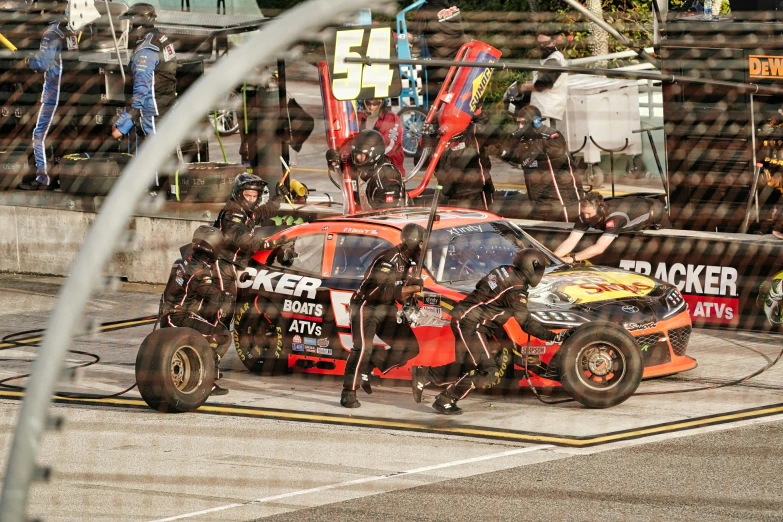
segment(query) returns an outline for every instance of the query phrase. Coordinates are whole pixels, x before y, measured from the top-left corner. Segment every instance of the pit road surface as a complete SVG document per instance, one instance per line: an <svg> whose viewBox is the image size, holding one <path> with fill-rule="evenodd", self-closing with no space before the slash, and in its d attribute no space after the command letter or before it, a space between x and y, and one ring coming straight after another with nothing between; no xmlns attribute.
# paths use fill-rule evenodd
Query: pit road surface
<svg viewBox="0 0 783 522"><path fill-rule="evenodd" d="M54 469L52 482L33 486L29 513L45 520L251 520L276 515L269 520L543 520L781 520L781 415L737 421L585 448L451 436L438 431L416 432L208 414L162 415L145 408L121 408L75 401L53 406L51 413L65 418L65 429L45 435L38 462ZM465 401L466 413L458 421L433 415L428 405L434 394L428 390L425 404L413 404L407 387L383 383L371 397L360 395L363 405L353 416L381 417L442 427L470 424L578 438L781 403L780 382L783 369L776 367L743 386L681 395L634 398L611 410L589 411L576 405L548 406L536 402L528 393L505 397L476 394ZM224 382L232 393L209 405L272 408L336 415L346 413L337 404L340 386L336 378L308 379L303 376L259 377L248 374L232 353L226 360ZM700 361L699 369L667 379L645 382L640 392L718 383L763 366L780 351L780 340L702 330L693 336L690 353ZM59 384L58 391L111 394L132 384L135 352L150 326L103 332L77 341L74 348L100 355L101 362L84 370L79 382ZM62 279L0 275L0 336L45 326ZM124 284L93 298L88 313L102 323L155 314L159 288ZM19 405L9 390L0 391L0 435L3 471ZM36 348L5 347L0 353L0 379L27 371ZM89 359L72 353L70 365ZM134 390L125 401L139 398Z"/></svg>

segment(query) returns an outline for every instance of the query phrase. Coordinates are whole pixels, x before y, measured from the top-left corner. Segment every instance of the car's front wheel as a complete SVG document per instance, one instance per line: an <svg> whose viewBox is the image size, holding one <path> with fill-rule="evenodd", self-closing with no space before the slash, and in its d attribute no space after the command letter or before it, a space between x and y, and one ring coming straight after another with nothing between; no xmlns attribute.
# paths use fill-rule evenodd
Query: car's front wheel
<svg viewBox="0 0 783 522"><path fill-rule="evenodd" d="M562 345L559 355L560 380L565 390L578 402L590 408L608 408L624 402L635 392L641 382L643 371L643 359L634 338L627 331L612 323L592 323L581 327Z"/></svg>

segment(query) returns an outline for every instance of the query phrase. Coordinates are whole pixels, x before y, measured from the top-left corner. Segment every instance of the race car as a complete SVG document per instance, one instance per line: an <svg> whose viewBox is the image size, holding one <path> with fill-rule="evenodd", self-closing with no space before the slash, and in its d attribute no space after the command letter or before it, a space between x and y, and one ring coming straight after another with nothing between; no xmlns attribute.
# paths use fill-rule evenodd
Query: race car
<svg viewBox="0 0 783 522"><path fill-rule="evenodd" d="M419 355L406 365L379 377L410 380L411 365L434 366L454 362L454 338L449 324L451 308L473 290L480 279L498 265L510 264L516 250L531 247L542 251L549 261L543 281L529 293L529 307L533 315L553 331L576 327L576 334L561 346L527 336L513 319L506 324L504 333L497 338L497 349L504 385L529 386L540 388L563 386L582 403L597 408L619 403L634 391L642 377L655 377L694 369L697 361L685 355L692 327L686 304L677 287L643 275L614 268L566 264L515 224L489 212L442 207L438 212L426 254L423 292L419 294L420 320L414 331L420 347ZM404 208L322 219L284 230L288 242L274 250L257 251L247 269L240 274L234 333L238 356L250 371L260 373L291 371L342 376L351 344L349 301L376 255L399 242L401 229L408 223L427 224L428 209ZM393 341L375 338L378 349L393 349ZM298 257L280 255L294 250ZM562 353L568 345L572 355Z"/></svg>

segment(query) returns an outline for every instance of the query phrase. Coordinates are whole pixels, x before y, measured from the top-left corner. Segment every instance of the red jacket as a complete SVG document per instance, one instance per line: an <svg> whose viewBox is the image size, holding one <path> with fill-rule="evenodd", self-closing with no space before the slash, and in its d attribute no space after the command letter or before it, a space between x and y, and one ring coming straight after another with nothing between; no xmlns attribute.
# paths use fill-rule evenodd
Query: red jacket
<svg viewBox="0 0 783 522"><path fill-rule="evenodd" d="M389 160L394 164L404 177L405 175L405 170L403 165L405 157L402 147L403 131L403 127L400 118L394 113L390 111L386 111L381 114L374 127L384 138L387 146L385 152ZM358 112L360 130L365 130L365 124L368 116L362 111Z"/></svg>

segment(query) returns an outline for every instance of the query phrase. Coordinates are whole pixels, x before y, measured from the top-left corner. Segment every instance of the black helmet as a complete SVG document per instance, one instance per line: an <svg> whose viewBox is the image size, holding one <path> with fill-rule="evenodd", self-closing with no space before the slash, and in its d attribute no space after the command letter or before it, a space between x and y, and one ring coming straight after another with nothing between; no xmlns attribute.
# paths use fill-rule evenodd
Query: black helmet
<svg viewBox="0 0 783 522"><path fill-rule="evenodd" d="M223 241L223 233L217 228L205 225L202 225L197 228L193 235L192 244L194 251L204 252L215 258L216 258L222 247Z"/></svg>
<svg viewBox="0 0 783 522"><path fill-rule="evenodd" d="M419 251L419 245L424 239L426 231L422 226L414 223L409 223L402 228L401 235L401 252L410 259L418 255Z"/></svg>
<svg viewBox="0 0 783 522"><path fill-rule="evenodd" d="M153 27L154 23L157 18L156 10L154 6L148 3L138 3L131 6L125 13L118 17L120 19L129 19L133 26Z"/></svg>
<svg viewBox="0 0 783 522"><path fill-rule="evenodd" d="M520 131L525 138L535 138L539 136L539 129L543 126L542 115L539 109L533 105L526 105L520 109L516 116L517 121L520 125Z"/></svg>
<svg viewBox="0 0 783 522"><path fill-rule="evenodd" d="M351 150L353 165L361 171L366 171L375 167L382 159L384 155L386 146L383 136L377 131L368 129L360 132L352 140ZM357 154L365 154L365 158L361 161L357 160Z"/></svg>
<svg viewBox="0 0 783 522"><path fill-rule="evenodd" d="M513 266L524 275L531 287L535 287L540 283L545 271L546 258L542 252L532 248L527 248L517 252L514 256L513 261Z"/></svg>
<svg viewBox="0 0 783 522"><path fill-rule="evenodd" d="M251 211L268 200L269 196L269 191L267 183L258 176L246 173L241 173L236 178L232 190L231 198L238 203L245 209ZM247 190L253 190L258 192L258 198L255 203L251 203L246 200L242 192Z"/></svg>

